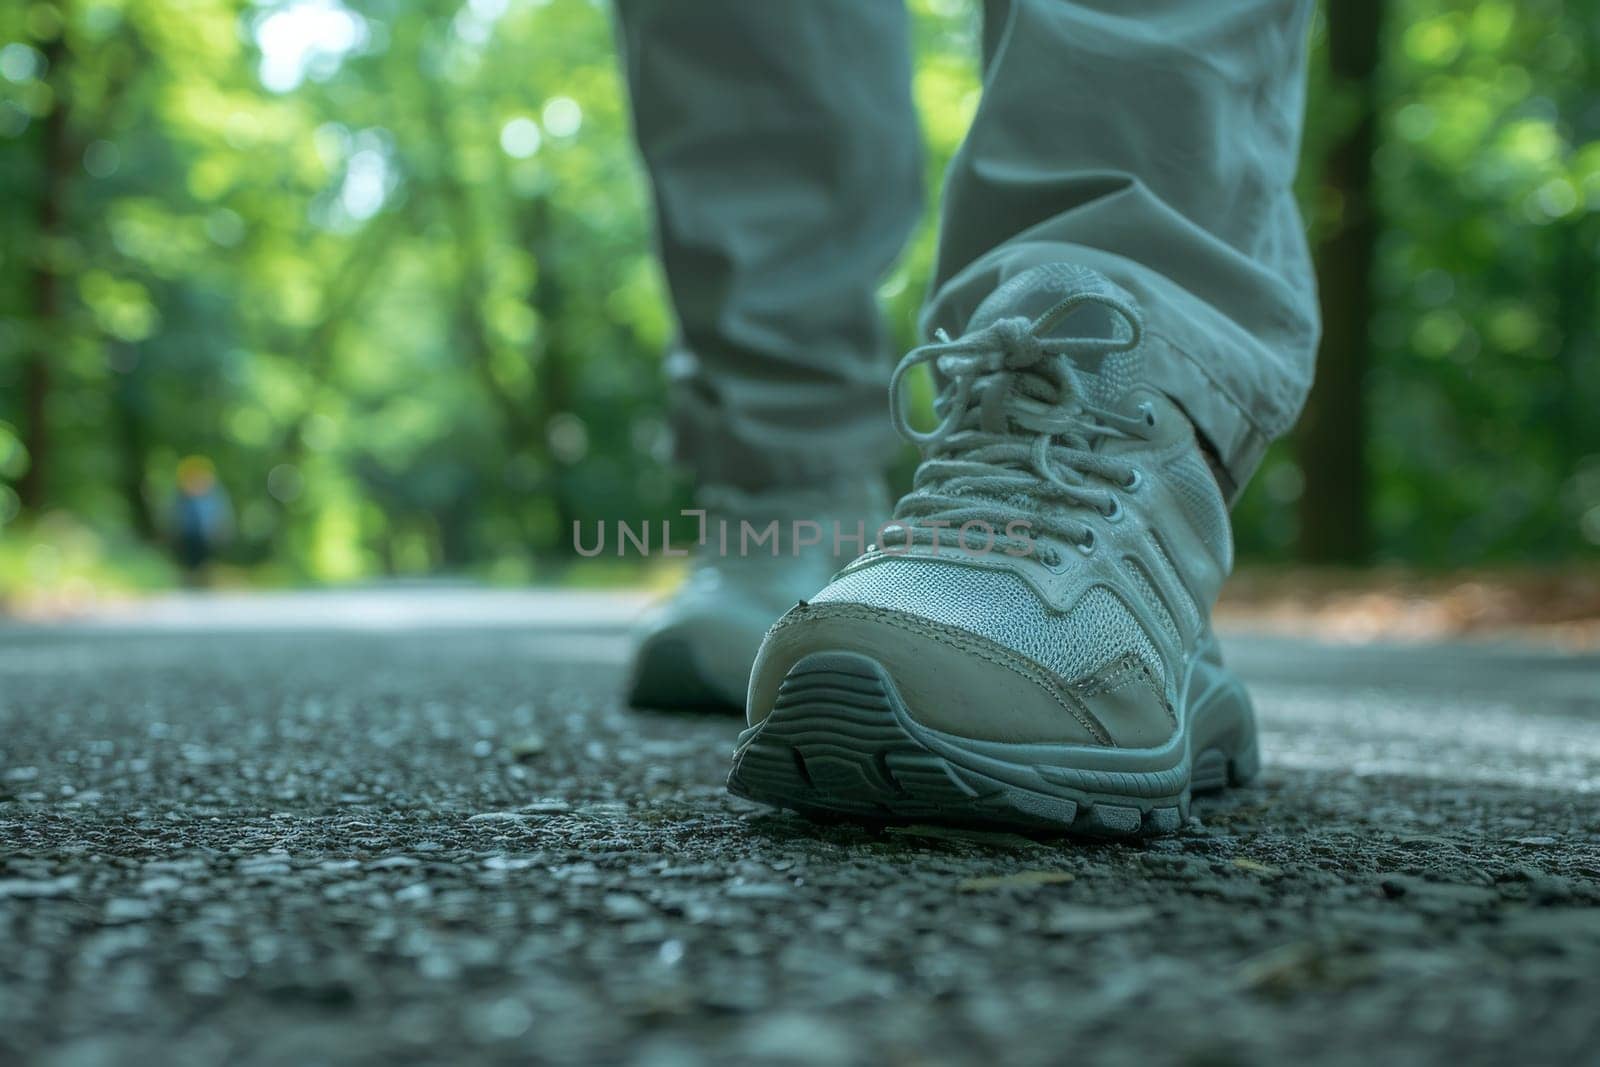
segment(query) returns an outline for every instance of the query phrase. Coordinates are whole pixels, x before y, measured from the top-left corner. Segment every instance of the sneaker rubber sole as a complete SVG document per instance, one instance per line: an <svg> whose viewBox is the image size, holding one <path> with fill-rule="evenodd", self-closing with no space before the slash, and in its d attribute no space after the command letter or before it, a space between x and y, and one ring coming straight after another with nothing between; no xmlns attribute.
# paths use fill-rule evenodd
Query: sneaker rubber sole
<svg viewBox="0 0 1600 1067"><path fill-rule="evenodd" d="M727 787L735 794L818 818L852 818L875 822L932 822L1116 836L1171 832L1187 820L1192 794L1247 783L1260 770L1253 712L1246 690L1211 648L1192 660L1183 709L1189 725L1162 749L1135 749L981 741L937 731L918 723L884 668L866 654L842 651L815 652L794 663L781 684L770 716L741 733Z"/></svg>

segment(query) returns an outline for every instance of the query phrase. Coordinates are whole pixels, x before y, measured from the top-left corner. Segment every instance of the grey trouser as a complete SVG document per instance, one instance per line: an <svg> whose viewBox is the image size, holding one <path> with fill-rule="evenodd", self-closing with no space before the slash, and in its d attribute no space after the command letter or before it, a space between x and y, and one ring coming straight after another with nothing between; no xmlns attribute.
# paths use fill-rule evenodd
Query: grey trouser
<svg viewBox="0 0 1600 1067"><path fill-rule="evenodd" d="M946 179L937 266L921 327L959 335L977 305L1004 280L1040 262L1067 261L1097 268L1139 298L1147 319L1146 375L1186 409L1238 487L1252 474L1268 442L1291 427L1308 390L1318 329L1313 274L1292 189L1303 109L1308 0L988 0L985 6L983 103ZM907 16L901 0L617 0L637 137L655 192L661 256L681 327L680 348L668 360L679 452L703 481L746 486L860 476L890 455L884 384L890 363L874 293L920 215L921 152L911 95Z"/></svg>

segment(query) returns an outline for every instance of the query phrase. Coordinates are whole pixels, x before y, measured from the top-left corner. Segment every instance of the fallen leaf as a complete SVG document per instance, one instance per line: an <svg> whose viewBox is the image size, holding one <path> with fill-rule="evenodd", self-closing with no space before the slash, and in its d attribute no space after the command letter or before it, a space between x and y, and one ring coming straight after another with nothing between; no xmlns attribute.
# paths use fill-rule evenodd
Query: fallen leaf
<svg viewBox="0 0 1600 1067"><path fill-rule="evenodd" d="M1281 991L1292 988L1309 979L1320 960L1316 946L1308 942L1294 942L1278 946L1243 962L1235 973L1238 985L1246 989L1275 989Z"/></svg>
<svg viewBox="0 0 1600 1067"><path fill-rule="evenodd" d="M959 892L979 892L1010 888L1032 888L1045 885L1072 882L1075 876L1071 872L1042 870L1026 870L1007 875L976 877L963 880L956 886Z"/></svg>
<svg viewBox="0 0 1600 1067"><path fill-rule="evenodd" d="M542 753L545 748L545 742L542 736L535 734L528 734L512 743L509 747L509 752L513 759L519 762L525 762L532 759Z"/></svg>
<svg viewBox="0 0 1600 1067"><path fill-rule="evenodd" d="M1071 906L1062 907L1050 912L1045 920L1044 928L1051 933L1062 934L1078 934L1113 931L1143 924L1153 919L1157 915L1155 909L1143 905L1114 908Z"/></svg>
<svg viewBox="0 0 1600 1067"><path fill-rule="evenodd" d="M507 811L496 811L474 814L467 819L468 824L481 823L521 823L529 817L524 813Z"/></svg>
<svg viewBox="0 0 1600 1067"><path fill-rule="evenodd" d="M1279 876L1283 873L1281 869L1244 857L1238 857L1232 860L1232 865L1237 868L1271 877Z"/></svg>

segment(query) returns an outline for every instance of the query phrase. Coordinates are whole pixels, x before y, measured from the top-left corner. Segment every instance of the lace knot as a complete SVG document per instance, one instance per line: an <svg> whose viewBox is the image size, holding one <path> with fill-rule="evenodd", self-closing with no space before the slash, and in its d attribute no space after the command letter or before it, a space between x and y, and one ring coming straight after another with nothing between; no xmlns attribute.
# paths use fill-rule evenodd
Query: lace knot
<svg viewBox="0 0 1600 1067"><path fill-rule="evenodd" d="M1039 336L1034 332L1032 323L1027 318L1014 317L997 320L991 327L999 366L995 369L1022 370L1034 367L1046 359L1047 353Z"/></svg>
<svg viewBox="0 0 1600 1067"><path fill-rule="evenodd" d="M1106 515L1117 505L1111 493L1130 480L1126 461L1100 452L1094 442L1104 438L1142 438L1149 432L1144 424L1086 402L1074 363L1136 348L1142 339L1142 320L1132 303L1110 292L1085 291L1068 296L1034 321L1020 316L996 320L955 340L940 331L936 340L908 352L896 368L890 383L891 418L900 434L925 450L914 488L897 506L895 527L904 527L909 541L921 540L926 531L916 530L916 520L937 520L942 526L981 521L997 529L1015 521L1046 536L1092 546L1093 530L1074 513L1092 509ZM929 364L937 371L939 424L924 433L911 428L902 395L906 375L919 364ZM1085 303L1104 306L1121 326L1109 336L1050 336L1050 328Z"/></svg>

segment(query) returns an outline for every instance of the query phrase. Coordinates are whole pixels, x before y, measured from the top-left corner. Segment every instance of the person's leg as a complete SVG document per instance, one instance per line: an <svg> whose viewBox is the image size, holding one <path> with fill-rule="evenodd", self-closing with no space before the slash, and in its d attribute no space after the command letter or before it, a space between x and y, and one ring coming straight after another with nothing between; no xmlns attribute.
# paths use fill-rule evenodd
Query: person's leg
<svg viewBox="0 0 1600 1067"><path fill-rule="evenodd" d="M923 463L879 549L866 554L772 627L756 660L731 790L802 811L1013 824L1119 835L1181 826L1193 791L1248 781L1258 766L1253 710L1243 686L1223 665L1209 615L1233 559L1226 499L1250 475L1267 440L1289 427L1307 386L1316 331L1313 278L1290 188L1298 142L1308 0L1017 0L989 5L984 102L948 180L939 271L925 325L938 339L907 354L891 381L896 427L923 447ZM926 363L940 386L937 426L919 433L897 403L907 373Z"/></svg>
<svg viewBox="0 0 1600 1067"><path fill-rule="evenodd" d="M1231 497L1252 474L1267 443L1291 427L1308 391L1318 330L1314 277L1293 192L1304 103L1305 55L1312 0L989 0L986 9L984 98L972 128L947 177L937 269L925 326L960 334L977 306L1003 282L1040 263L1069 262L1097 270L1135 296L1147 321L1143 374L1183 407L1224 464Z"/></svg>
<svg viewBox="0 0 1600 1067"><path fill-rule="evenodd" d="M629 686L630 703L661 707L704 705L742 709L751 663L764 632L783 611L821 586L841 562L860 551L887 510L882 470L893 448L883 397L889 369L887 339L876 301L876 288L920 217L922 155L911 95L908 28L902 0L618 0L620 40L631 94L636 137L653 188L660 253L680 327L680 343L667 362L677 454L693 471L712 532L688 582L647 620ZM776 520L782 545L741 549L740 522L759 530ZM816 523L821 542L798 554L792 536L800 523ZM850 539L858 521L867 525L864 540L835 547L834 524ZM732 541L724 551L721 524L731 525Z"/></svg>
<svg viewBox="0 0 1600 1067"><path fill-rule="evenodd" d="M874 294L920 215L922 155L911 95L908 29L903 0L617 0L637 140L654 192L660 253L681 330L681 345L668 361L677 449L700 483L755 488L863 477L862 456L887 456L893 437L882 412L889 352Z"/></svg>

